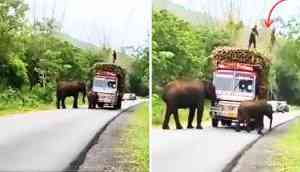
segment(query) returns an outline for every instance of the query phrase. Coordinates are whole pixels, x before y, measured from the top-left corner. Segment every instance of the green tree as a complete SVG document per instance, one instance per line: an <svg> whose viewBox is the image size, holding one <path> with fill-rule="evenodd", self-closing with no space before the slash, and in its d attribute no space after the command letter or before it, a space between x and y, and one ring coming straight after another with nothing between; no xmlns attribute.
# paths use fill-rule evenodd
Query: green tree
<svg viewBox="0 0 300 172"><path fill-rule="evenodd" d="M230 38L227 32L215 29L210 26L193 26L187 22L179 18L165 10L153 11L152 44L153 74L153 86L154 90L172 80L179 79L195 78L201 79L210 78L211 64L210 55L215 46L219 46L228 45Z"/></svg>
<svg viewBox="0 0 300 172"><path fill-rule="evenodd" d="M137 50L137 55L135 58L137 59L133 62L132 66L132 70L129 75L129 91L135 93L140 96L147 96L149 93L149 49L147 48L143 48L145 49Z"/></svg>
<svg viewBox="0 0 300 172"><path fill-rule="evenodd" d="M25 19L24 19L27 8L26 4L21 0L11 0L9 1L5 0L1 0L0 7L0 76L2 80L1 84L6 85L10 85L14 87L20 88L22 84L26 83L28 79L26 75L26 64L24 64L22 60L23 56L22 46L18 42L22 33L24 26Z"/></svg>
<svg viewBox="0 0 300 172"><path fill-rule="evenodd" d="M280 45L279 49L276 53L276 58L273 62L274 74L276 88L275 86L274 90L275 94L278 98L286 100L290 103L299 105L300 99L300 56L299 52L300 46L300 21L294 19L289 21L285 29L288 31L286 36L286 40L282 41L282 45ZM288 80L288 85L287 83Z"/></svg>

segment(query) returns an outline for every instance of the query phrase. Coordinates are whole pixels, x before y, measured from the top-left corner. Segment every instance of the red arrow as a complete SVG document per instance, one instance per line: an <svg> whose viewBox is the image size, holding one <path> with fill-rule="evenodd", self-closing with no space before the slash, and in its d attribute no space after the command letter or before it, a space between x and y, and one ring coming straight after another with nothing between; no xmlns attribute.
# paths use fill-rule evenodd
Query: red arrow
<svg viewBox="0 0 300 172"><path fill-rule="evenodd" d="M277 6L281 3L287 0L280 0L275 4L274 4L269 13L268 17L264 22L266 27L268 28L272 25L273 21L271 18L271 16L273 12L276 7Z"/></svg>

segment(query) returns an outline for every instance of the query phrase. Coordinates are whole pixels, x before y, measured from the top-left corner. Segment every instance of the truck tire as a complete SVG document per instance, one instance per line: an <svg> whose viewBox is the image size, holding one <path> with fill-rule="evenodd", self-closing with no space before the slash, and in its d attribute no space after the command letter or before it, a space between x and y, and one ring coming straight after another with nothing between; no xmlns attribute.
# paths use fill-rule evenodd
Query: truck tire
<svg viewBox="0 0 300 172"><path fill-rule="evenodd" d="M97 104L100 109L103 108L104 104L105 103L97 103Z"/></svg>
<svg viewBox="0 0 300 172"><path fill-rule="evenodd" d="M284 109L285 112L289 112L289 107L287 105Z"/></svg>
<svg viewBox="0 0 300 172"><path fill-rule="evenodd" d="M218 119L214 118L212 118L212 126L214 127L218 127L218 121L219 123Z"/></svg>
<svg viewBox="0 0 300 172"><path fill-rule="evenodd" d="M230 127L232 122L230 121L232 120L227 120L223 119L222 121L221 119L221 123L223 126L227 126Z"/></svg>
<svg viewBox="0 0 300 172"><path fill-rule="evenodd" d="M226 123L227 126L230 127L231 127L232 121L231 120L227 120Z"/></svg>

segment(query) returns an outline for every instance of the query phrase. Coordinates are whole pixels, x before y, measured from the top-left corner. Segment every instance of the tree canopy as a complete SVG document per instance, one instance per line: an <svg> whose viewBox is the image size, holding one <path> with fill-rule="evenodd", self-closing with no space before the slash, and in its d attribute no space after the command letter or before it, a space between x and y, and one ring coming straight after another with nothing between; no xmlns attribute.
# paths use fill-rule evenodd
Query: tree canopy
<svg viewBox="0 0 300 172"><path fill-rule="evenodd" d="M193 26L189 23L179 18L165 10L153 11L152 44L153 79L154 86L161 86L174 79L195 78L203 79L210 76L209 72L211 67L210 60L210 54L214 47L219 46L229 45L230 41L229 33L225 31L216 29L210 26Z"/></svg>

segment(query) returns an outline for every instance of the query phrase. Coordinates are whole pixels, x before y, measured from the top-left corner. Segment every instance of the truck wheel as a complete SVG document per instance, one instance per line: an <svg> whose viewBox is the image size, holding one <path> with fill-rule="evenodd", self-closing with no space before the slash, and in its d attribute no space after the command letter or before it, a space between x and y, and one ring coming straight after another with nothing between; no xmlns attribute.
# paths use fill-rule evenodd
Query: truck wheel
<svg viewBox="0 0 300 172"><path fill-rule="evenodd" d="M290 107L286 106L284 111L287 112L289 112L289 108Z"/></svg>
<svg viewBox="0 0 300 172"><path fill-rule="evenodd" d="M221 120L221 124L224 126L226 126L230 127L232 122L230 121L232 120Z"/></svg>
<svg viewBox="0 0 300 172"><path fill-rule="evenodd" d="M227 126L230 127L232 123L232 121L231 120L227 120L226 123Z"/></svg>
<svg viewBox="0 0 300 172"><path fill-rule="evenodd" d="M103 105L105 104L101 103L97 103L97 104L99 108L103 108Z"/></svg>
<svg viewBox="0 0 300 172"><path fill-rule="evenodd" d="M214 127L218 127L218 119L212 118L212 126Z"/></svg>

